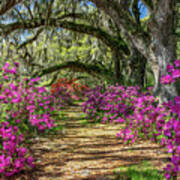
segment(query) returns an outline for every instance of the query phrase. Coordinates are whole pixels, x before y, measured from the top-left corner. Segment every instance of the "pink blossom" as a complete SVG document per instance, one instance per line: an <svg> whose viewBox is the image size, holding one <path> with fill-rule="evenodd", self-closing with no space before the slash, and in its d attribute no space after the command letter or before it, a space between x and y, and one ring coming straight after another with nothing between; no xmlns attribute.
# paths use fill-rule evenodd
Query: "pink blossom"
<svg viewBox="0 0 180 180"><path fill-rule="evenodd" d="M180 69L177 69L173 71L172 74L172 78L175 78L173 79L178 78L180 77Z"/></svg>
<svg viewBox="0 0 180 180"><path fill-rule="evenodd" d="M170 75L168 74L166 75L161 77L161 83L164 84L169 84L174 82L174 78Z"/></svg>
<svg viewBox="0 0 180 180"><path fill-rule="evenodd" d="M180 67L180 60L175 60L174 64L175 64L176 67Z"/></svg>
<svg viewBox="0 0 180 180"><path fill-rule="evenodd" d="M168 72L173 72L174 68L172 65L168 64L167 67Z"/></svg>

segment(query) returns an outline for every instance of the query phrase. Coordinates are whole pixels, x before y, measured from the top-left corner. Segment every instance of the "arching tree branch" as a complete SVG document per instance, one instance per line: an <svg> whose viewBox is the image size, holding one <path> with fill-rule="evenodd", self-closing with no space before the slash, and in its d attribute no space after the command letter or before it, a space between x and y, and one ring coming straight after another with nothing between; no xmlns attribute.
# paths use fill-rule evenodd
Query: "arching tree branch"
<svg viewBox="0 0 180 180"><path fill-rule="evenodd" d="M76 32L88 34L94 36L102 41L108 46L112 49L117 49L121 50L126 53L124 54L129 54L129 50L128 47L121 37L121 39L119 39L111 35L105 31L99 28L96 28L90 25L83 24L66 21L60 21L59 19L51 18L50 17L48 24L51 27L62 28L70 30ZM14 31L20 29L33 29L47 25L46 24L46 19L35 19L35 18L32 20L27 20L24 22L19 22L8 24L9 25L0 24L0 27L6 35L9 34Z"/></svg>
<svg viewBox="0 0 180 180"><path fill-rule="evenodd" d="M110 74L109 70L107 69L105 69L95 65L81 63L81 62L74 61L70 61L68 62L53 66L49 68L44 69L40 72L35 73L33 76L34 77L40 77L44 75L59 71L65 69L70 69L75 72L85 72L94 76L100 76L102 77L109 76L113 77Z"/></svg>
<svg viewBox="0 0 180 180"><path fill-rule="evenodd" d="M117 25L118 28L123 36L123 38L125 38L127 42L131 42L131 44L137 48L140 51L140 53L141 51L146 58L148 53L147 48L150 43L150 37L142 27L136 23L132 16L129 13L129 9L131 5L131 1L127 0L119 0L119 2L115 1L108 2L110 1L107 0L89 0L92 2L100 9L106 13ZM122 5L124 4L128 4L126 6Z"/></svg>

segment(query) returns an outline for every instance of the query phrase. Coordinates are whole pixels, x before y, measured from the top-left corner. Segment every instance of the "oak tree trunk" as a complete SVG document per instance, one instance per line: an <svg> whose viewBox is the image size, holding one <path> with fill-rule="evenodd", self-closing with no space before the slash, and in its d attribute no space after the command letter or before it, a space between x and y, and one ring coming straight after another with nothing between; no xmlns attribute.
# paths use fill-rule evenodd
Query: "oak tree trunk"
<svg viewBox="0 0 180 180"><path fill-rule="evenodd" d="M152 40L147 57L149 59L154 75L155 81L154 90L154 94L160 97L160 101L165 102L163 101L173 100L174 97L178 95L177 89L177 85L175 83L170 85L164 85L160 83L160 79L162 75L166 75L167 73L167 67L168 63L174 63L172 62L176 60L176 44L175 27L174 23L175 23L174 4L173 0L160 0L155 15L153 20L152 18L152 26L149 27L152 36ZM164 7L163 9L162 11L162 7Z"/></svg>
<svg viewBox="0 0 180 180"><path fill-rule="evenodd" d="M122 79L121 75L121 71L120 64L121 58L119 54L118 55L119 52L115 53L113 53L114 64L115 78L117 82L121 80Z"/></svg>

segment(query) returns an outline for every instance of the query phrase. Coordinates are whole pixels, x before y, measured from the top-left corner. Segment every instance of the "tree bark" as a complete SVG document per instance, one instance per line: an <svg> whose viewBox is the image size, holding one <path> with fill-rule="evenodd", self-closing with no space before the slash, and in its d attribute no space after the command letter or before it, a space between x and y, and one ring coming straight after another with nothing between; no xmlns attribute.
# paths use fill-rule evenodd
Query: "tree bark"
<svg viewBox="0 0 180 180"><path fill-rule="evenodd" d="M119 52L113 52L114 66L114 71L116 82L120 82L121 78L122 79L121 75L121 71L120 62L122 58L122 56L121 58Z"/></svg>
<svg viewBox="0 0 180 180"><path fill-rule="evenodd" d="M140 54L139 55L139 69L138 70L140 75L139 79L140 77L140 87L144 88L145 86L145 82L146 68L146 58Z"/></svg>
<svg viewBox="0 0 180 180"><path fill-rule="evenodd" d="M155 15L153 20L152 18L152 27L149 27L152 35L152 40L147 57L150 61L154 75L155 79L154 94L160 97L160 102L171 100L176 96L178 95L177 88L176 84L166 85L161 84L160 81L161 76L167 74L167 67L168 63L174 63L172 62L176 60L176 38L174 32L174 23L175 19L174 10L174 4L173 0L160 0ZM163 9L162 11L162 7L164 7Z"/></svg>
<svg viewBox="0 0 180 180"><path fill-rule="evenodd" d="M174 61L176 58L176 39L174 33L174 26L175 16L174 12L175 8L175 0L155 0L145 1L147 6L150 11L150 19L147 33L135 22L133 20L127 12L123 11L121 6L118 6L117 1L113 1L110 3L106 0L91 0L98 8L102 9L105 13L109 15L116 24L124 38L128 41L132 43L132 46L135 46L140 53L147 58L151 65L154 75L155 81L154 90L154 94L160 97L160 101L167 101L173 98L178 95L177 90L177 84L172 84L168 86L160 84L160 77L167 73L166 68L167 64Z"/></svg>
<svg viewBox="0 0 180 180"><path fill-rule="evenodd" d="M149 58L151 58L150 61L151 66L153 71L155 80L154 91L154 95L160 96L160 98L161 102L170 100L171 99L178 95L177 92L177 88L176 84L165 85L160 83L160 80L161 76L167 74L167 72L166 68L168 64L169 63L176 59L176 55L174 54L176 50L177 49L171 50L169 49L163 45L159 43L158 43L154 45L155 51L150 54Z"/></svg>

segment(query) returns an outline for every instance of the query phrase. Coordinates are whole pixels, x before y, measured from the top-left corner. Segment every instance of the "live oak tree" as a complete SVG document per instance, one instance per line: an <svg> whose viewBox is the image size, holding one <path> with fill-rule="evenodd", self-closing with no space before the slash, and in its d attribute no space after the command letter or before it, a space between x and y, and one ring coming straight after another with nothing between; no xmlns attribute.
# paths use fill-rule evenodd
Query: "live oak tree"
<svg viewBox="0 0 180 180"><path fill-rule="evenodd" d="M30 30L42 27L62 28L73 31L88 34L97 37L115 52L116 56L120 56L122 53L129 54L129 47L133 47L143 56L144 56L151 65L154 74L155 80L154 93L160 96L162 101L165 101L174 97L178 94L177 89L178 84L166 85L162 85L160 82L160 77L164 74L166 74L166 67L168 63L173 62L176 58L176 47L177 39L175 33L176 28L177 12L176 8L178 4L178 0L141 0L148 9L149 17L146 23L142 24L140 20L140 12L138 6L139 0L90 0L95 5L91 5L100 12L102 12L108 16L120 33L120 36L113 34L106 29L106 27L99 27L94 23L94 19L98 19L96 15L90 13L86 7L89 7L89 2L85 1L71 1L73 0L64 1L50 0L52 1L44 0L39 1L33 0L30 3L34 3L34 10L32 11L26 2L26 12L23 11L23 16L21 16L22 12L17 13L21 19L8 24L0 24L0 35L8 35L14 31L21 30ZM47 8L47 12L43 10ZM85 6L82 6L83 2ZM19 12L20 7L17 11Z"/></svg>
<svg viewBox="0 0 180 180"><path fill-rule="evenodd" d="M137 18L132 16L129 10L130 6L132 7L136 4L137 7L137 1L126 0L126 1L121 0L117 1L99 0L92 0L93 3L100 9L107 13L117 25L120 31L124 38L132 42L139 52L146 57L151 64L155 79L155 86L154 90L157 95L160 95L162 100L166 100L173 97L177 95L175 84L168 86L160 84L160 79L161 75L166 74L166 67L169 62L173 62L176 58L176 38L175 34L176 22L176 9L177 1L173 0L144 0L143 2L148 9L150 18L147 26L147 30L144 30L139 23Z"/></svg>

